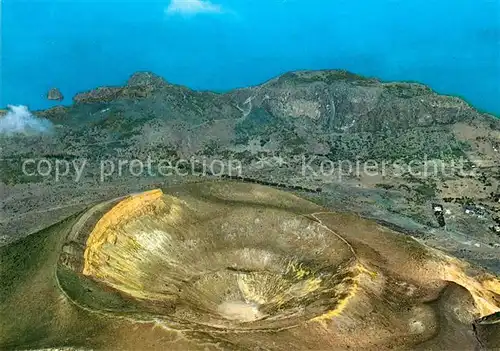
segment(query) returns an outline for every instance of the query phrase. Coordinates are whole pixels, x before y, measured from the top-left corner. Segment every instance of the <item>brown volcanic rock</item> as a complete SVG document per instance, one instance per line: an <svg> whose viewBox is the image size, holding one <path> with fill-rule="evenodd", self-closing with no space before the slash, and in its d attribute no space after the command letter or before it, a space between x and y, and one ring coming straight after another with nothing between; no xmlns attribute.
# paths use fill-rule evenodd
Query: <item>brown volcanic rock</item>
<svg viewBox="0 0 500 351"><path fill-rule="evenodd" d="M253 184L221 181L182 185L140 193L100 203L10 247L0 248L6 276L14 271L17 279L0 291L0 310L6 318L0 320L0 348L56 347L62 344L99 349L134 350L146 348L153 350L268 350L299 351L303 350L476 349L497 344L500 281L498 277L424 245L406 235L355 215L330 211L292 194ZM25 336L25 329L37 330L42 324L47 337Z"/></svg>
<svg viewBox="0 0 500 351"><path fill-rule="evenodd" d="M62 101L64 98L63 94L61 92L58 88L53 88L49 90L47 94L47 99L50 100Z"/></svg>
<svg viewBox="0 0 500 351"><path fill-rule="evenodd" d="M147 86L154 87L158 88L163 86L168 85L167 81L161 77L153 73L149 72L136 72L131 76L127 82L126 86Z"/></svg>
<svg viewBox="0 0 500 351"><path fill-rule="evenodd" d="M155 91L168 84L164 79L152 73L146 72L139 72L132 75L124 87L100 87L90 91L77 94L72 100L76 103L104 103L113 101L117 99L136 99L148 97Z"/></svg>
<svg viewBox="0 0 500 351"><path fill-rule="evenodd" d="M123 88L117 87L101 87L87 92L79 93L73 97L73 101L76 103L88 103L109 102L114 100L121 96L122 91L123 93Z"/></svg>
<svg viewBox="0 0 500 351"><path fill-rule="evenodd" d="M34 195L26 202L23 187L30 187L35 179L26 178L21 172L22 160L27 157L42 158L60 158L77 162L86 159L89 164L77 188L85 202L98 200L97 195L109 186L126 193L136 190L137 178L124 175L119 184L102 184L99 179L99 161L118 158L157 161L172 158L207 157L226 161L232 158L241 161L245 177L261 183L278 183L290 185L289 189L323 189L323 193L314 197L328 207L359 211L365 215L396 221L405 228L411 220L419 225L419 230L435 240L429 244L442 248L499 272L498 250L500 237L490 230L500 210L499 203L493 201L494 195L500 193L498 171L500 143L500 120L476 110L464 101L454 97L439 95L422 84L385 82L342 71L300 71L285 74L258 86L234 90L223 94L196 91L169 83L152 73L136 73L122 87L103 87L78 95L71 106L36 113L58 124L56 134L35 140L24 138L0 140L3 158L1 181L12 186L4 200L5 221L0 221L0 231L13 238L22 237L33 230L33 223L47 223L28 214L48 208L59 208L60 204L72 201L75 184L58 184L57 191L50 187L52 178L47 177L41 187L44 195L39 199ZM317 156L317 162L371 160L390 163L402 159L406 161L442 160L448 166L463 157L469 169L475 164L476 175L418 178L395 176L389 171L387 176L376 178L349 176L342 178L303 175L301 156L307 159ZM439 230L432 211L432 203L444 204L446 231ZM462 208L472 201L484 208L485 216L468 215ZM146 189L149 183L171 182L171 179L141 177L141 189ZM259 170L256 161L263 156L269 157L272 166ZM276 167L273 157L281 157L288 163ZM43 197L49 192L52 199L49 206ZM12 222L17 230L9 230Z"/></svg>

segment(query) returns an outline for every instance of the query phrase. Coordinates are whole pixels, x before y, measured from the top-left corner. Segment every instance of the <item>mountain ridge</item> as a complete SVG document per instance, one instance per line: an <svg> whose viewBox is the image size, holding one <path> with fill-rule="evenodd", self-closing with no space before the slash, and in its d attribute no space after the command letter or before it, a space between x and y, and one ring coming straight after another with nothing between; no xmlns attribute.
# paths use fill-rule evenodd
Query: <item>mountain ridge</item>
<svg viewBox="0 0 500 351"><path fill-rule="evenodd" d="M150 72L135 73L122 87L103 87L77 94L72 105L32 112L37 116L48 119L55 125L54 133L31 136L0 136L3 155L0 185L6 195L1 205L6 217L0 223L4 242L11 242L49 224L53 219L38 219L38 214L46 208L54 211L54 220L71 212L78 205L104 200L108 190L117 196L168 184L198 181L202 162L240 162L242 174L232 175L222 172L220 176L266 184L281 185L293 192L302 189L322 189L321 193L309 193L310 197L327 207L357 212L422 234L431 245L483 264L494 270L500 270L497 257L500 237L495 230L500 217L500 204L495 200L500 191L500 119L480 112L459 98L440 95L424 85L404 82L382 82L343 70L289 72L259 85L220 93L197 91L171 83ZM126 165L123 174L113 174L104 180L100 179L101 163L117 168L119 160L146 164L149 158L157 165L164 160L178 166L179 161L195 159L197 167L185 164L182 172L191 169L189 176L164 177L157 174L134 176ZM28 176L22 173L22 164L26 159L56 161L86 165L75 184L76 174L73 170L56 181L53 174ZM356 162L379 165L375 176L345 172L339 167L331 175L318 172L326 165L356 166ZM446 231L441 232L431 209L434 203L445 205ZM407 170L413 164L420 173L430 163L450 172L416 176ZM216 171L201 172L203 178L219 179ZM399 161L406 169L397 175Z"/></svg>

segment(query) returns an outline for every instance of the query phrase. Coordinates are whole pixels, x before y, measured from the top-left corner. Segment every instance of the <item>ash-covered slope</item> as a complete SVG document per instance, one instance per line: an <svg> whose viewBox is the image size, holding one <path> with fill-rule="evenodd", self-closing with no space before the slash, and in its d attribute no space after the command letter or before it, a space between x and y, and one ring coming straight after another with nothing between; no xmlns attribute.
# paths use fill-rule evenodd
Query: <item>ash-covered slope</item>
<svg viewBox="0 0 500 351"><path fill-rule="evenodd" d="M94 148L85 149L93 144L97 144L100 152L110 152L120 146L132 155L147 152L164 151L167 147L175 152L180 151L186 155L217 153L221 154L237 145L246 145L257 138L262 145L271 141L274 149L287 153L311 152L326 155L331 159L366 159L389 160L434 157L458 158L471 149L470 138L457 135L456 129L464 124L499 132L500 122L493 117L480 113L458 98L438 95L424 85L405 83L386 83L341 71L300 71L286 74L256 87L241 89L224 94L193 91L185 87L173 85L150 73L140 73L133 75L124 87L105 87L76 95L71 107L59 107L37 113L61 125L58 134L61 138L56 142L58 151L77 149L76 154L96 154ZM498 140L488 134L485 141L498 146ZM19 152L17 144L3 151ZM112 145L107 150L102 150L103 143Z"/></svg>
<svg viewBox="0 0 500 351"><path fill-rule="evenodd" d="M290 193L255 184L227 181L207 181L138 193L97 204L48 228L6 247L0 247L0 277L4 283L0 292L0 345L2 349L40 349L139 350L386 350L499 349L500 281L498 277L422 244L406 235L356 215L331 211Z"/></svg>

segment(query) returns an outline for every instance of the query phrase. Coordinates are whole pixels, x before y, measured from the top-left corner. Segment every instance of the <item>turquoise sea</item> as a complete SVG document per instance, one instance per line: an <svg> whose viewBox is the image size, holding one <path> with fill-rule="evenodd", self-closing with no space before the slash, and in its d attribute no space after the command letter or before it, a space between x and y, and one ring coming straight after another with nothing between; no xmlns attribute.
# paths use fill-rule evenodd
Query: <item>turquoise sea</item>
<svg viewBox="0 0 500 351"><path fill-rule="evenodd" d="M460 95L480 109L500 115L500 0L216 0L130 1L64 0L2 0L1 5L1 80L0 106L22 104L37 109L55 105L44 98L50 87L58 87L66 97L63 103L70 103L74 93L103 85L121 85L133 72L141 70L153 71L170 81L194 88L221 91L260 83L283 72L299 69L339 68L387 80L406 80L424 82L440 93Z"/></svg>

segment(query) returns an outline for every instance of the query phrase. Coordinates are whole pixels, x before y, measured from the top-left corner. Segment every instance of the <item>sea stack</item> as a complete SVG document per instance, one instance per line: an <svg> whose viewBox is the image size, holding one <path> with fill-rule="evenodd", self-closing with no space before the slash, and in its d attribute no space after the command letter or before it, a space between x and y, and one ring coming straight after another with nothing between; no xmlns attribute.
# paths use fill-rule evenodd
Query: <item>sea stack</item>
<svg viewBox="0 0 500 351"><path fill-rule="evenodd" d="M47 99L49 100L62 101L64 98L63 94L61 92L58 88L52 88L48 91L47 95Z"/></svg>

